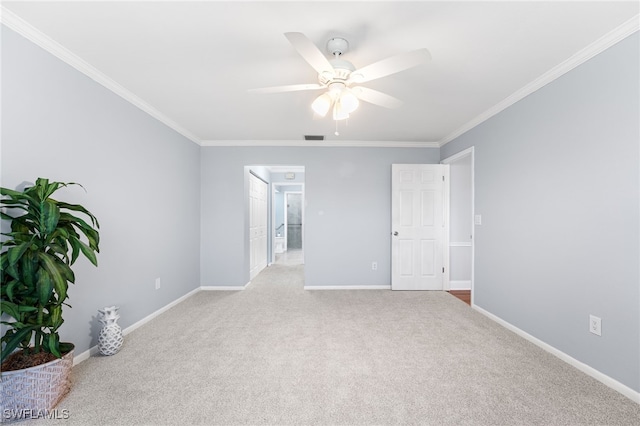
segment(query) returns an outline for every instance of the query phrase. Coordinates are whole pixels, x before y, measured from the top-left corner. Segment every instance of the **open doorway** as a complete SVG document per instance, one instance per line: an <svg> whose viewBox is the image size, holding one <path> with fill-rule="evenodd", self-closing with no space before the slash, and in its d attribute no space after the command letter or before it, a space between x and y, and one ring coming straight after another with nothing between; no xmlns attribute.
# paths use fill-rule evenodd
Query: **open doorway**
<svg viewBox="0 0 640 426"><path fill-rule="evenodd" d="M245 244L246 249L245 254L249 269L249 280L253 279L265 268L275 262L290 265L299 265L304 263L304 217L305 203L304 190L305 170L304 166L260 165L246 165L245 170L245 192L246 196L245 221L247 228Z"/></svg>
<svg viewBox="0 0 640 426"><path fill-rule="evenodd" d="M472 147L443 160L442 164L450 164L450 235L449 239L450 279L450 293L471 305L474 304L473 280L474 272L474 165L474 148Z"/></svg>
<svg viewBox="0 0 640 426"><path fill-rule="evenodd" d="M272 262L277 264L294 265L304 264L304 181L300 178L298 182L272 182L273 218L273 232L274 238L273 243L273 255Z"/></svg>
<svg viewBox="0 0 640 426"><path fill-rule="evenodd" d="M285 193L285 225L285 248L287 251L292 250L302 250L302 192L293 192L289 191Z"/></svg>

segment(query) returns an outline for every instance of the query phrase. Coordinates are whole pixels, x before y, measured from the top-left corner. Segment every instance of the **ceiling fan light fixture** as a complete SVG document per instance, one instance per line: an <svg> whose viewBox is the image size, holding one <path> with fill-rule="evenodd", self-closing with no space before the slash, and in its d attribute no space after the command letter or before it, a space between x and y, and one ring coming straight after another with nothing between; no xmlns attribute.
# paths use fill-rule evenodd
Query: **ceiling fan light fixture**
<svg viewBox="0 0 640 426"><path fill-rule="evenodd" d="M333 113L333 120L337 121L342 120L349 118L349 113L346 111L341 107L341 103L338 101L334 104Z"/></svg>
<svg viewBox="0 0 640 426"><path fill-rule="evenodd" d="M327 114L333 102L333 100L329 93L324 93L316 98L312 103L311 107L315 113L323 117Z"/></svg>
<svg viewBox="0 0 640 426"><path fill-rule="evenodd" d="M349 114L356 110L359 106L359 101L357 97L349 90L344 90L341 94L339 100L340 106L342 110Z"/></svg>

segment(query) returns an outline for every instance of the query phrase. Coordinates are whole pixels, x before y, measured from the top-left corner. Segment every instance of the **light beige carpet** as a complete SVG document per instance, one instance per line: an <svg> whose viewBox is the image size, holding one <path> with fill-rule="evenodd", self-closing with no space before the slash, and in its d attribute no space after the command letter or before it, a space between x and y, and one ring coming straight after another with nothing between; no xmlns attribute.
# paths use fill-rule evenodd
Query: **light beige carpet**
<svg viewBox="0 0 640 426"><path fill-rule="evenodd" d="M302 266L273 265L261 273L244 292L200 292L127 336L122 351L113 357L93 357L74 368L74 388L57 409L68 410L69 419L32 422L38 424L103 425L170 424L368 424L487 425L638 425L640 406L489 320L445 292L395 292L382 290L304 291Z"/></svg>

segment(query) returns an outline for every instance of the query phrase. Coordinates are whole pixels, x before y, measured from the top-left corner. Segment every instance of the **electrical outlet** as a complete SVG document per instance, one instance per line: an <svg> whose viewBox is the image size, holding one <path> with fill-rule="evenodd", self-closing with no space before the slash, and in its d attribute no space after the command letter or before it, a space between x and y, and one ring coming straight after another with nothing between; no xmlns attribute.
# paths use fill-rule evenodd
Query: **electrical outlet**
<svg viewBox="0 0 640 426"><path fill-rule="evenodd" d="M593 315L589 315L589 331L594 334L600 336L601 336L601 318L598 317Z"/></svg>
<svg viewBox="0 0 640 426"><path fill-rule="evenodd" d="M155 289L157 290L161 288L161 282L160 278L156 278L155 283Z"/></svg>
<svg viewBox="0 0 640 426"><path fill-rule="evenodd" d="M371 269L374 271L376 271L378 267L377 261L376 263L375 261L373 262L372 263Z"/></svg>

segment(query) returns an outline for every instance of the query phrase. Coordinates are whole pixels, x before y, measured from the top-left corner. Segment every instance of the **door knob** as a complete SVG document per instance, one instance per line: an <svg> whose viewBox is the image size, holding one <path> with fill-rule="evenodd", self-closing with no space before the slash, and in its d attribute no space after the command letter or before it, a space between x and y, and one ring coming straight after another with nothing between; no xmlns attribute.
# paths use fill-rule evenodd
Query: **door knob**
<svg viewBox="0 0 640 426"><path fill-rule="evenodd" d="M396 230L393 234L394 236L398 236L398 232Z"/></svg>

